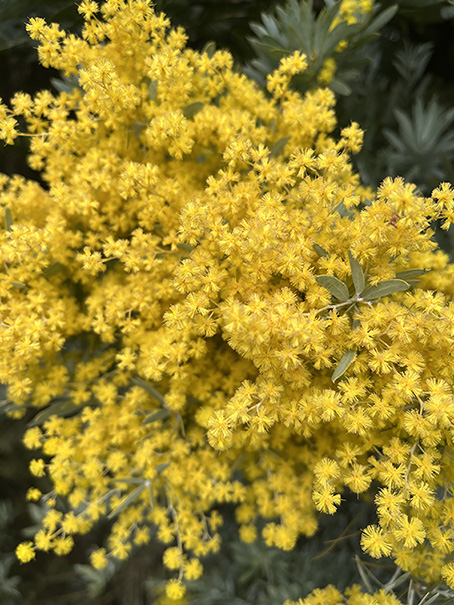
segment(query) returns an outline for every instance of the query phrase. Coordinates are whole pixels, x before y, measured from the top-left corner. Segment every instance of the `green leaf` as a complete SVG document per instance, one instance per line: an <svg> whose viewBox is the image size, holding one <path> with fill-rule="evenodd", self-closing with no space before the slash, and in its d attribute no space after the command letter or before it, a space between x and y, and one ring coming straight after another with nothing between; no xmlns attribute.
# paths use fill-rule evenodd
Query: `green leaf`
<svg viewBox="0 0 454 605"><path fill-rule="evenodd" d="M348 39L350 31L352 30L352 26L343 21L333 28L329 33L323 35L323 40L320 39L318 49L315 47L318 27L316 26L314 41L314 49L316 52L318 59L318 64L320 68L324 61L334 53L335 49L342 40ZM338 6L336 11L338 13Z"/></svg>
<svg viewBox="0 0 454 605"><path fill-rule="evenodd" d="M182 243L178 243L177 246L178 248L187 252L191 252L195 249L193 247L187 244Z"/></svg>
<svg viewBox="0 0 454 605"><path fill-rule="evenodd" d="M333 373L331 378L333 382L334 382L343 375L353 361L356 355L356 352L352 350L348 350L343 356L340 361Z"/></svg>
<svg viewBox="0 0 454 605"><path fill-rule="evenodd" d="M333 27L333 23L339 12L339 5L336 4L328 8L324 8L317 17L313 31L313 55L316 57L321 57L323 61L325 53L329 53L329 49L325 47L330 39L335 38L336 40L333 44L332 49L345 37L344 33L348 26L346 23L341 23ZM338 30L343 30L338 40L337 38Z"/></svg>
<svg viewBox="0 0 454 605"><path fill-rule="evenodd" d="M371 23L366 29L363 33L364 37L369 35L377 32L381 29L394 17L398 10L398 5L396 4L389 7L379 14Z"/></svg>
<svg viewBox="0 0 454 605"><path fill-rule="evenodd" d="M15 403L7 399L3 400L5 401L0 401L0 416L6 414L22 410L24 410L24 406L22 405L15 404Z"/></svg>
<svg viewBox="0 0 454 605"><path fill-rule="evenodd" d="M365 281L364 274L359 262L353 255L349 249L348 254L352 275L354 285L356 293L359 295L363 292L365 285Z"/></svg>
<svg viewBox="0 0 454 605"><path fill-rule="evenodd" d="M287 136L280 139L271 147L270 156L271 157L275 158L279 156L279 155L283 150L285 146L290 139L292 137L288 136Z"/></svg>
<svg viewBox="0 0 454 605"><path fill-rule="evenodd" d="M196 102L189 104L183 108L183 114L185 118L189 119L193 118L196 114L200 112L204 106L204 103L200 102Z"/></svg>
<svg viewBox="0 0 454 605"><path fill-rule="evenodd" d="M349 298L349 292L346 284L334 276L324 275L316 277L317 282L328 290L329 290L332 295L340 301L343 302L347 301Z"/></svg>
<svg viewBox="0 0 454 605"><path fill-rule="evenodd" d="M42 273L44 277L50 277L66 270L66 266L61 263L57 261L45 269L44 269Z"/></svg>
<svg viewBox="0 0 454 605"><path fill-rule="evenodd" d="M80 575L83 580L87 585L87 591L91 599L96 599L101 595L105 588L107 582L109 578L108 577L104 570L97 570L89 565L76 564L74 567L75 571Z"/></svg>
<svg viewBox="0 0 454 605"><path fill-rule="evenodd" d="M6 230L11 231L12 223L13 223L12 216L11 212L9 208L5 208L4 212L5 222L5 226Z"/></svg>
<svg viewBox="0 0 454 605"><path fill-rule="evenodd" d="M161 393L146 381L139 377L135 377L132 379L132 383L139 386L145 390L164 406L166 405L165 399Z"/></svg>
<svg viewBox="0 0 454 605"><path fill-rule="evenodd" d="M355 555L355 560L357 567L359 573L363 583L367 588L370 593L374 593L375 591L374 587L373 587L365 570L365 567L358 555Z"/></svg>
<svg viewBox="0 0 454 605"><path fill-rule="evenodd" d="M211 59L216 51L216 46L215 42L211 41L205 44L202 50L202 54L206 53L210 59Z"/></svg>
<svg viewBox="0 0 454 605"><path fill-rule="evenodd" d="M74 92L74 90L78 88L80 89L78 77L73 74L68 77L63 75L58 78L53 78L55 77L50 78L51 83L58 92L62 92L70 94Z"/></svg>
<svg viewBox="0 0 454 605"><path fill-rule="evenodd" d="M321 257L329 257L329 254L323 247L316 243L314 243L313 246L314 249L317 254Z"/></svg>
<svg viewBox="0 0 454 605"><path fill-rule="evenodd" d="M171 464L169 463L161 463L157 465L156 466L155 468L158 473L159 474L160 474Z"/></svg>
<svg viewBox="0 0 454 605"><path fill-rule="evenodd" d="M351 219L353 219L354 215L353 211L346 208L343 202L340 202L335 208L335 209L342 218L347 217Z"/></svg>
<svg viewBox="0 0 454 605"><path fill-rule="evenodd" d="M153 488L151 480L150 479L148 488L149 492L149 494L150 502L153 509L154 507L154 501Z"/></svg>
<svg viewBox="0 0 454 605"><path fill-rule="evenodd" d="M431 271L430 269L409 269L411 270L406 270L396 273L396 278L399 279L406 281L412 279L422 276Z"/></svg>
<svg viewBox="0 0 454 605"><path fill-rule="evenodd" d="M168 418L170 416L170 412L168 409L164 408L154 412L145 418L142 424L144 425Z"/></svg>
<svg viewBox="0 0 454 605"><path fill-rule="evenodd" d="M142 485L143 483L143 479L139 478L120 478L112 480L116 483L119 482L119 483L123 483L137 485Z"/></svg>
<svg viewBox="0 0 454 605"><path fill-rule="evenodd" d="M381 282L375 286L370 286L364 290L361 298L366 301L370 301L374 299L379 298L390 295L397 292L406 290L411 286L406 281L398 279L392 279Z"/></svg>
<svg viewBox="0 0 454 605"><path fill-rule="evenodd" d="M149 96L150 100L155 101L157 97L158 87L158 82L157 80L153 80L149 82L148 88Z"/></svg>
<svg viewBox="0 0 454 605"><path fill-rule="evenodd" d="M351 329L354 330L360 326L361 324L360 320L358 319L353 319L352 322Z"/></svg>
<svg viewBox="0 0 454 605"><path fill-rule="evenodd" d="M81 406L68 399L65 399L52 404L38 413L28 424L29 427L39 426L49 419L52 415L56 415L60 417L64 417L68 416L77 411L81 409Z"/></svg>
<svg viewBox="0 0 454 605"><path fill-rule="evenodd" d="M138 497L148 486L148 482L145 481L138 487L131 492L124 498L120 504L111 511L107 517L108 519L112 519L118 515L124 509L135 501Z"/></svg>
<svg viewBox="0 0 454 605"><path fill-rule="evenodd" d="M412 577L411 576L410 572L405 572L398 576L395 580L390 582L386 584L386 590L388 591L392 591L399 586L410 579ZM427 601L424 605L428 605Z"/></svg>
<svg viewBox="0 0 454 605"><path fill-rule="evenodd" d="M334 92L344 96L349 96L352 92L352 88L346 84L346 83L339 80L333 79L330 84L329 86Z"/></svg>

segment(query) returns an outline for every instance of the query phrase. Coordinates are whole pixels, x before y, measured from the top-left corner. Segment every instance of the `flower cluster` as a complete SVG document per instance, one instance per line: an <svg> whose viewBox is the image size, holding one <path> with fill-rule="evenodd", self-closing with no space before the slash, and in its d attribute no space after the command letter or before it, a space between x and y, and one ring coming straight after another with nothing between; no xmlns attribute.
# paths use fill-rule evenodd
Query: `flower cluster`
<svg viewBox="0 0 454 605"><path fill-rule="evenodd" d="M339 11L340 16L349 24L355 23L361 20L363 16L368 14L372 11L373 7L373 0L342 0Z"/></svg>
<svg viewBox="0 0 454 605"><path fill-rule="evenodd" d="M197 579L202 572L201 558L220 549L218 505L234 503L242 540L254 541L258 519L265 519L263 536L267 544L291 550L300 536L315 534L319 513L335 513L346 490L376 499L377 522L363 530L362 547L374 557L393 556L402 568L431 581L442 577L453 587L454 514L452 453L454 413L454 269L432 241L431 221L441 220L447 228L454 217L454 190L444 183L427 199L400 179L386 180L376 193L362 186L349 157L361 147L362 133L355 122L335 136L334 95L324 88L301 95L288 89L289 78L305 69L306 57L296 53L283 61L264 91L233 69L231 56L224 51L198 53L185 47L186 35L152 10L149 0L106 0L100 8L90 0L79 5L86 21L80 38L35 18L27 25L43 64L62 71L74 88L60 93L17 94L0 109L1 137L9 144L19 134L30 137L29 165L41 174L43 185L15 176L1 179L0 207L6 223L0 234L0 381L8 385L9 413L18 416L37 408L23 443L38 452L29 469L35 476L50 476L54 490L42 495L33 487L28 496L49 506L40 531L16 550L20 561L32 560L37 550L68 554L76 535L88 532L102 516L112 520L110 536L90 557L94 567L103 568L111 557L122 559L151 540L151 527L166 548L162 562L177 575L168 588L169 597L182 598L185 580ZM383 595L376 603L394 603Z"/></svg>
<svg viewBox="0 0 454 605"><path fill-rule="evenodd" d="M331 585L321 589L317 589L310 593L306 598L295 601L286 601L284 605L402 605L402 602L392 594L383 589L373 594L367 594L362 592L360 586L354 585L346 590L344 595Z"/></svg>

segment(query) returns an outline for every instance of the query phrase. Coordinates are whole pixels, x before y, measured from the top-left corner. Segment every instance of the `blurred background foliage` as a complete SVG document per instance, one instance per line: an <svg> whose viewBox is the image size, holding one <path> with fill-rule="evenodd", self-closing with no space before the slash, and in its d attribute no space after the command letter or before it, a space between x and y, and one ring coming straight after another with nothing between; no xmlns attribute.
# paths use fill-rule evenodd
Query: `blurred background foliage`
<svg viewBox="0 0 454 605"><path fill-rule="evenodd" d="M189 45L200 50L210 41L220 48L229 48L239 68L262 84L282 56L299 49L311 56L308 73L292 82L302 92L324 83L335 91L340 128L356 120L366 132L363 149L354 160L365 184L375 187L386 175L400 175L415 183L424 195L443 180L454 182L454 44L454 2L447 0L384 0L355 24L332 27L340 7L336 0L289 0L156 0L156 7L188 31ZM1 402L5 397L0 386L0 485L0 605L122 605L167 604L161 595L164 578L160 562L162 547L156 540L146 549L137 550L131 560L98 572L86 564L87 554L101 543L106 526L101 522L96 532L82 537L69 557L42 556L22 568L15 559L14 550L44 514L43 507L26 501L25 495L29 485L28 454L20 441L27 419L12 421L1 414ZM187 603L206 605L280 604L287 598L295 599L338 578L339 589L355 581L373 589L393 576L393 566L368 560L358 552L358 530L368 524L369 508L363 509L355 498L348 497L335 517L323 517L316 539L302 540L294 551L285 553L265 546L261 540L249 545L240 543L232 512L224 511L227 520L223 530L223 552L204 561L206 570L201 579L191 584ZM41 16L77 33L82 25L74 0L0 0L0 97L7 99L18 89L32 93L55 85L56 72L40 67L33 45L25 33L24 23L30 16ZM0 148L0 171L39 178L26 163L27 145L22 138L13 148ZM401 577L398 595L414 603L437 587L418 587ZM454 261L454 235L437 230L436 237ZM448 603L450 597L434 591L427 603ZM336 59L332 80L326 77L327 59ZM346 39L348 47L336 52L338 41Z"/></svg>

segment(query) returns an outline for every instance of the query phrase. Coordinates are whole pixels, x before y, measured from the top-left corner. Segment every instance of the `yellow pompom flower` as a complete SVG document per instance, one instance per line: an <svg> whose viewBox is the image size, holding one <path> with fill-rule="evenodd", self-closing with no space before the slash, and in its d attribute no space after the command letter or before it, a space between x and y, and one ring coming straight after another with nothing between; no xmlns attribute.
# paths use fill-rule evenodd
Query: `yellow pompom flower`
<svg viewBox="0 0 454 605"><path fill-rule="evenodd" d="M28 429L24 435L23 440L24 445L29 449L37 449L41 446L42 442L42 433L40 427L34 427L29 429Z"/></svg>
<svg viewBox="0 0 454 605"><path fill-rule="evenodd" d="M18 545L15 552L18 559L21 563L26 563L34 559L36 555L34 550L33 543L29 541L23 542Z"/></svg>
<svg viewBox="0 0 454 605"><path fill-rule="evenodd" d="M184 578L188 580L196 580L202 576L203 570L203 566L198 559L193 558L188 561L184 566Z"/></svg>
<svg viewBox="0 0 454 605"><path fill-rule="evenodd" d="M30 472L37 477L43 477L45 474L45 463L43 459L33 459L30 463Z"/></svg>
<svg viewBox="0 0 454 605"><path fill-rule="evenodd" d="M396 539L403 542L404 546L408 548L413 548L424 540L426 533L422 521L416 517L409 518L405 514L397 521L397 526L394 530L393 533Z"/></svg>
<svg viewBox="0 0 454 605"><path fill-rule="evenodd" d="M247 524L249 525L241 525L239 529L239 534L241 541L247 543L251 543L255 541L257 537L257 529L255 525Z"/></svg>
<svg viewBox="0 0 454 605"><path fill-rule="evenodd" d="M387 538L383 531L383 529L377 526L371 525L363 530L361 537L361 545L364 550L374 558L379 558L383 556L390 556L392 549L391 543Z"/></svg>
<svg viewBox="0 0 454 605"><path fill-rule="evenodd" d="M163 556L163 563L168 569L175 570L179 569L183 563L183 557L181 551L176 547L172 547L165 550Z"/></svg>
<svg viewBox="0 0 454 605"><path fill-rule="evenodd" d="M29 488L26 495L26 499L30 501L37 501L41 497L42 493L39 489L35 488Z"/></svg>
<svg viewBox="0 0 454 605"><path fill-rule="evenodd" d="M185 595L186 589L183 583L179 580L172 579L167 583L166 588L166 596L170 599L176 601L180 599Z"/></svg>
<svg viewBox="0 0 454 605"><path fill-rule="evenodd" d="M103 569L108 565L108 561L105 548L101 548L92 552L90 556L90 562L92 566L96 569Z"/></svg>
<svg viewBox="0 0 454 605"><path fill-rule="evenodd" d="M454 562L450 562L443 566L441 573L443 579L450 588L454 588Z"/></svg>

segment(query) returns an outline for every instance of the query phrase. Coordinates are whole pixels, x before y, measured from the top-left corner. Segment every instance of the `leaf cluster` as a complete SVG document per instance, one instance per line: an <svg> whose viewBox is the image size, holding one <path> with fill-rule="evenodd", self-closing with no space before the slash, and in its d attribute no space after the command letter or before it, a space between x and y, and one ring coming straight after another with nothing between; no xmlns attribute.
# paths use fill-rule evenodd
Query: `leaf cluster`
<svg viewBox="0 0 454 605"><path fill-rule="evenodd" d="M352 90L348 83L355 78L367 62L367 56L362 53L363 47L372 41L376 36L378 31L392 18L396 11L396 7L392 6L384 11L375 11L352 25L340 18L340 2L330 2L317 14L314 9L312 0L289 0L287 4L276 7L276 16L262 14L262 24L255 23L250 26L256 36L248 39L257 57L246 66L245 73L263 84L267 75L277 67L279 60L297 50L303 52L308 60L308 68L304 74L294 78L293 86L302 92L318 85L317 79L327 59L336 58L336 75L329 85L334 92L342 94L350 94ZM347 45L347 51L337 51L340 43Z"/></svg>
<svg viewBox="0 0 454 605"><path fill-rule="evenodd" d="M397 272L396 278L386 280L373 285L369 284L358 260L353 255L348 249L348 255L351 272L351 285L331 275L321 275L316 278L317 282L329 291L338 302L328 307L330 309L334 308L351 312L352 322L352 328L358 327L359 321L353 317L359 303L370 303L379 299L395 293L405 291L418 282L418 278L428 272L423 269L413 269ZM347 350L332 374L332 380L335 381L343 375L353 361L356 354L354 350ZM314 248L319 255L325 257L330 255L319 245L315 243Z"/></svg>

